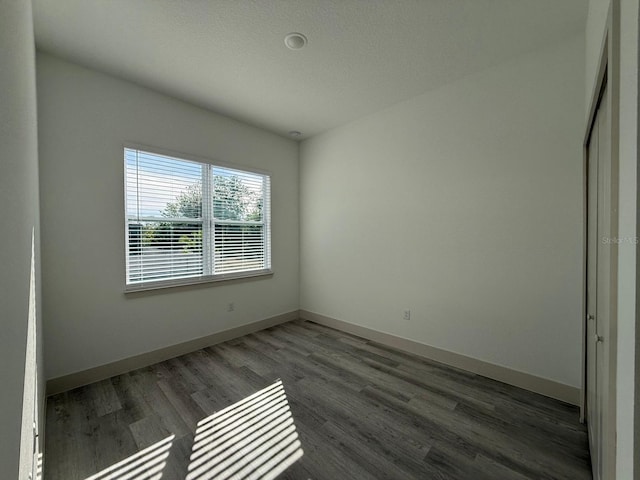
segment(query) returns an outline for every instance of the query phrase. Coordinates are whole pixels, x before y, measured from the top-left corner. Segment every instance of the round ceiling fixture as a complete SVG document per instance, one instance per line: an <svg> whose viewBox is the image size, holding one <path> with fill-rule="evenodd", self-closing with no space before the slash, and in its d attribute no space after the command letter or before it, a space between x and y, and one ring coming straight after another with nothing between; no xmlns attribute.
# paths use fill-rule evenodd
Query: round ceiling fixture
<svg viewBox="0 0 640 480"><path fill-rule="evenodd" d="M294 137L299 137L303 134L301 132L296 130L293 130L289 132L289 136Z"/></svg>
<svg viewBox="0 0 640 480"><path fill-rule="evenodd" d="M284 39L284 43L289 49L296 50L302 49L307 43L307 39L305 35L295 32L293 32L286 35Z"/></svg>

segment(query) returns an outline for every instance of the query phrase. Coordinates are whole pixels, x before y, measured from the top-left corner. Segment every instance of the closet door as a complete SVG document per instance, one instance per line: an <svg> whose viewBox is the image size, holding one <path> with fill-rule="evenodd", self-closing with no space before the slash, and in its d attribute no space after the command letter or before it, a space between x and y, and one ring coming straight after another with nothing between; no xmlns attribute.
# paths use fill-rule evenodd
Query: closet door
<svg viewBox="0 0 640 480"><path fill-rule="evenodd" d="M605 85L595 119L588 148L587 219L587 342L587 420L594 480L601 480L603 469L603 442L605 425L602 417L607 410L608 388L609 384L608 371L609 345L606 336L609 330L609 319L611 304L610 282L611 278L611 217L612 213L609 106L608 91Z"/></svg>
<svg viewBox="0 0 640 480"><path fill-rule="evenodd" d="M595 473L600 463L598 450L599 424L596 420L599 409L597 405L597 377L596 373L597 351L597 344L594 340L596 333L597 290L597 275L596 271L598 246L597 214L598 158L598 119L596 118L591 135L588 152L587 201L587 296L586 355L587 371L586 388L587 392L586 403L586 413L591 457L594 474L594 479L598 480L600 476Z"/></svg>

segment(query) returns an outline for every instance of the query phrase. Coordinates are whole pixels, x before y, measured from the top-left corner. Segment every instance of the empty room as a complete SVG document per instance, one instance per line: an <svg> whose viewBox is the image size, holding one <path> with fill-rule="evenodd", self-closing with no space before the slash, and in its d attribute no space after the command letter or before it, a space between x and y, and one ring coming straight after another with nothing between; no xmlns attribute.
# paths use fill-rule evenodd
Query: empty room
<svg viewBox="0 0 640 480"><path fill-rule="evenodd" d="M0 477L8 479L83 480L344 479L487 479L640 480L640 362L638 316L638 274L639 0L0 0L0 193L3 242L0 248L0 345L3 386L0 396Z"/></svg>

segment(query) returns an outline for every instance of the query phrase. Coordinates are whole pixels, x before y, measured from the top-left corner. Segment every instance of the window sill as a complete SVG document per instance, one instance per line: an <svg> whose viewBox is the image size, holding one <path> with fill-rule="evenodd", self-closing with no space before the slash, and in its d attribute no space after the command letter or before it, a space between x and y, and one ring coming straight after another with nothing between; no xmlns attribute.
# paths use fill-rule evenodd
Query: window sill
<svg viewBox="0 0 640 480"><path fill-rule="evenodd" d="M130 293L171 288L176 287L183 287L191 285L195 285L224 282L273 275L273 271L269 269L265 270L222 274L211 276L192 277L179 279L173 279L157 281L138 283L127 285L125 287L124 293Z"/></svg>

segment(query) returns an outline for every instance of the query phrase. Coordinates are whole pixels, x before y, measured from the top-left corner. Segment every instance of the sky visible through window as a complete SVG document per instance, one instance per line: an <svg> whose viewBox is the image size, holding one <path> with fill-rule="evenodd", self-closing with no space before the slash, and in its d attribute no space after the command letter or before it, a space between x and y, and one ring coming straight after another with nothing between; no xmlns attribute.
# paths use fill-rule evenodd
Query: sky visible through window
<svg viewBox="0 0 640 480"><path fill-rule="evenodd" d="M127 188L127 216L132 217L155 217L162 218L162 213L166 208L168 203L172 202L191 185L199 184L202 180L202 168L200 164L183 160L179 160L164 156L125 148L125 156L127 168L127 185L137 185L137 188ZM144 192L144 198L138 199L137 192Z"/></svg>
<svg viewBox="0 0 640 480"><path fill-rule="evenodd" d="M126 180L128 185L136 185L136 188L127 188L127 217L143 217L162 218L168 204L173 202L191 187L202 184L203 164L133 149L125 148L126 172ZM230 178L236 176L243 177L246 173L226 168L218 168L214 166L212 172L214 177L218 176ZM258 194L262 193L258 186L247 182L246 188ZM137 192L145 193L138 198Z"/></svg>

